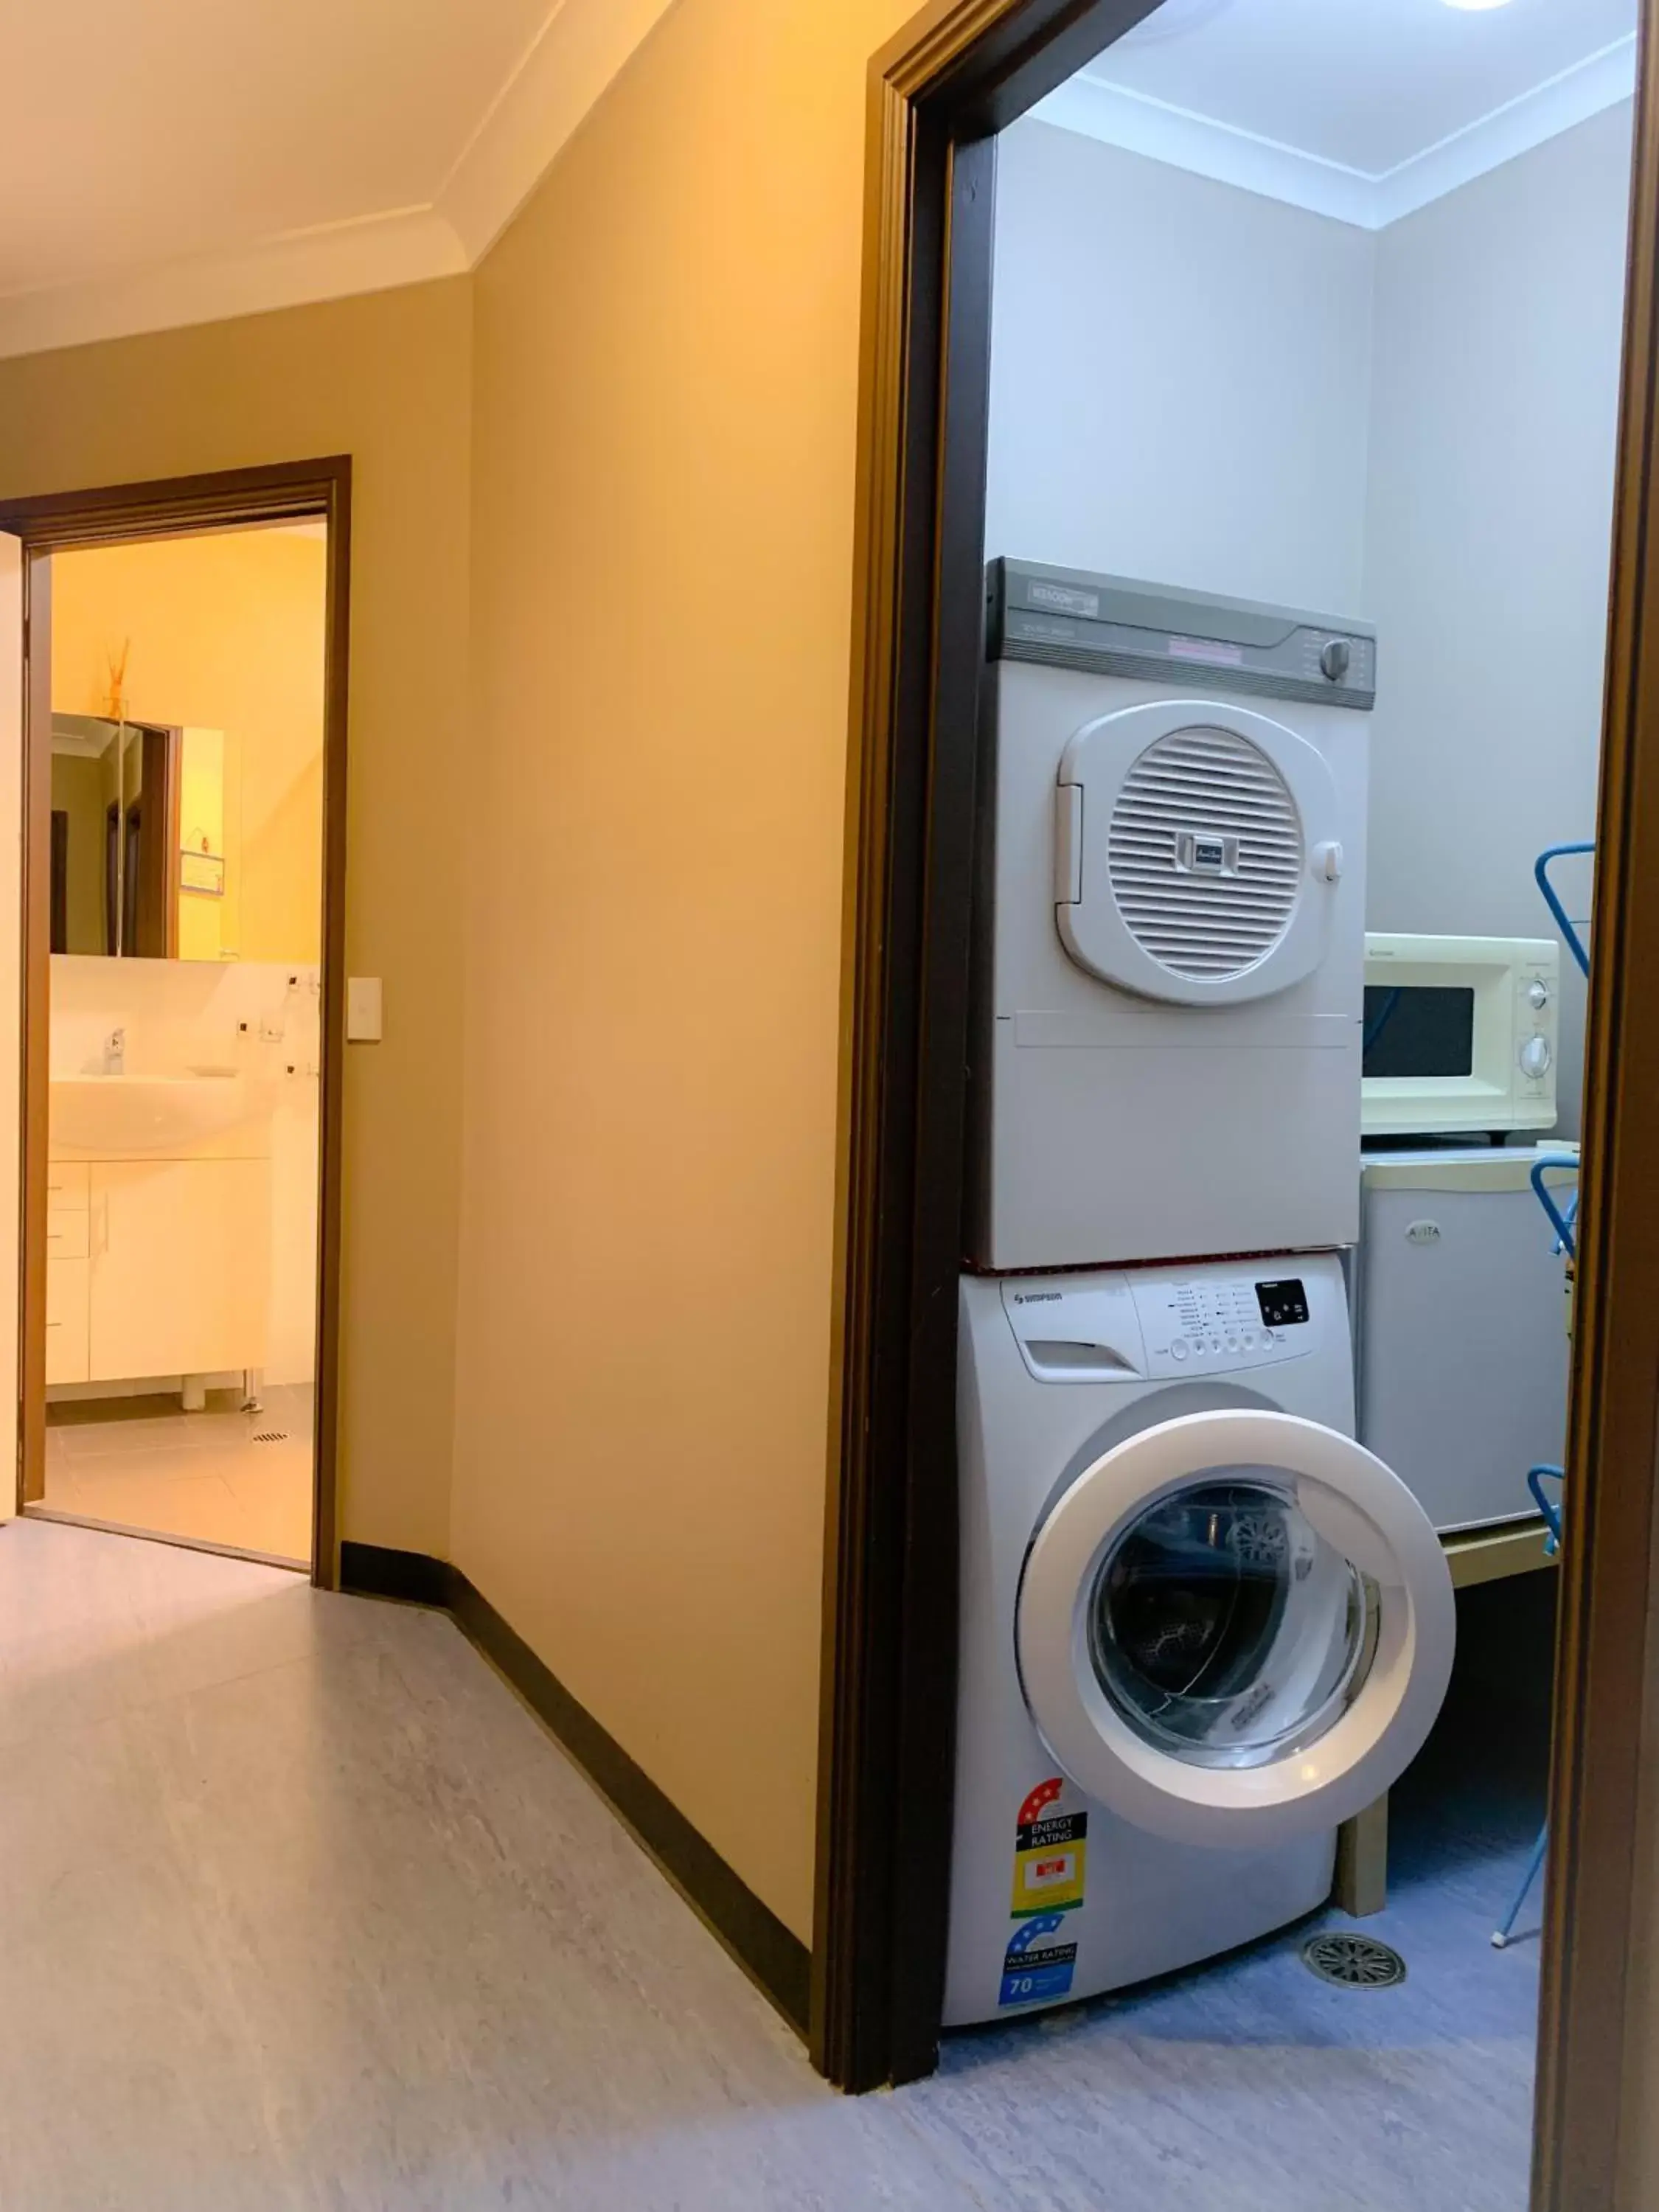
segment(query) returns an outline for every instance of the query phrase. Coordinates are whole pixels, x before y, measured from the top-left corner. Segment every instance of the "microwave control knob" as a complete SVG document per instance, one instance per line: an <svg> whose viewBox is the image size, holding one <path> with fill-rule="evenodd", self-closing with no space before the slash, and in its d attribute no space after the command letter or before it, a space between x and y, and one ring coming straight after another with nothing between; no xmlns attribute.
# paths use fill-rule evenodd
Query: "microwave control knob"
<svg viewBox="0 0 1659 2212"><path fill-rule="evenodd" d="M1320 658L1320 665L1323 674L1331 683L1340 683L1347 676L1351 663L1352 648L1346 639L1333 639L1323 647Z"/></svg>
<svg viewBox="0 0 1659 2212"><path fill-rule="evenodd" d="M1547 1073L1552 1064L1552 1054L1548 1040L1542 1036L1534 1036L1528 1039L1522 1048L1520 1054L1520 1066L1524 1074L1532 1079L1540 1079Z"/></svg>
<svg viewBox="0 0 1659 2212"><path fill-rule="evenodd" d="M1541 1011L1548 1005L1550 995L1547 985L1541 980L1534 980L1528 988L1526 994L1528 1003L1534 1010Z"/></svg>

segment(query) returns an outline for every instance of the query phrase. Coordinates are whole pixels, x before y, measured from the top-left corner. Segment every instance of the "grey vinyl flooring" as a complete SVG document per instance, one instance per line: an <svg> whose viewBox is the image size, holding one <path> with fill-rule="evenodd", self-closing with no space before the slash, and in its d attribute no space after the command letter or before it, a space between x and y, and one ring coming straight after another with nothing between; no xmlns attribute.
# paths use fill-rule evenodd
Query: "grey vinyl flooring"
<svg viewBox="0 0 1659 2212"><path fill-rule="evenodd" d="M813 2077L799 2045L505 1686L441 1616L318 1593L277 1569L68 1526L25 1521L0 1530L0 2203L24 2212L390 2212L546 2208L597 2212L795 2212L796 2207L1239 2212L1522 2212L1534 1964L1484 1949L1492 1865L1424 1881L1421 1930L1401 1900L1394 1936L1460 1948L1453 1969L1364 1999L1323 1991L1281 1942L1135 1997L952 2040L935 2080L895 2095L842 2100Z"/></svg>

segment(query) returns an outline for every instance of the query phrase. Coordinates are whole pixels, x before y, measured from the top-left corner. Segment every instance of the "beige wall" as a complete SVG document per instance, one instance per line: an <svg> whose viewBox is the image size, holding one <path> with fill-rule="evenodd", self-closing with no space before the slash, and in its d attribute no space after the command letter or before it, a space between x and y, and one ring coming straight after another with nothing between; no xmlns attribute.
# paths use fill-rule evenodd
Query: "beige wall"
<svg viewBox="0 0 1659 2212"><path fill-rule="evenodd" d="M122 697L131 717L221 733L237 770L225 783L235 803L213 828L214 848L228 856L222 900L180 894L180 957L196 957L192 924L204 957L313 964L320 958L325 539L314 530L288 528L244 531L74 550L54 558L51 588L54 710L84 715L108 711L112 658L125 667ZM191 837L191 738L186 735L181 836ZM83 934L70 939L84 948L97 940Z"/></svg>
<svg viewBox="0 0 1659 2212"><path fill-rule="evenodd" d="M827 1378L830 1337L842 894L866 64L908 10L887 0L680 0L477 275L473 664L478 678L453 1542L458 1562L773 1908L803 1936L811 1921Z"/></svg>
<svg viewBox="0 0 1659 2212"><path fill-rule="evenodd" d="M458 279L351 301L0 362L0 496L349 453L355 463L347 958L353 970L386 977L387 1041L349 1054L346 1078L342 1529L352 1538L442 1553L447 1543L459 1163L462 859L447 769L465 740L471 301L469 281Z"/></svg>

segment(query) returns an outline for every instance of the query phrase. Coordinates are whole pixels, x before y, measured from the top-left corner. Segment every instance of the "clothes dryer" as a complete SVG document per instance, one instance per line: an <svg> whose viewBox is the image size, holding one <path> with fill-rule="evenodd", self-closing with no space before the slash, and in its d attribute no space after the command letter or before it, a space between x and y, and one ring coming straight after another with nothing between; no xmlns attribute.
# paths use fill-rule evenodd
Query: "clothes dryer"
<svg viewBox="0 0 1659 2212"><path fill-rule="evenodd" d="M1112 1989L1200 1961L1316 1910L1329 1895L1336 1826L1383 1794L1422 1745L1445 1694L1455 1643L1454 1600L1445 1558L1425 1512L1392 1471L1354 1442L1352 1349L1340 1261L1330 1254L1271 1264L963 1281L960 1291L961 1665L946 2025L966 2024Z"/></svg>
<svg viewBox="0 0 1659 2212"><path fill-rule="evenodd" d="M1368 714L1376 694L1376 636L1364 623L1009 560L990 568L985 788L974 1052L975 1133L969 1264L1000 1270L1344 1245L1359 1233L1353 1160L1359 1137Z"/></svg>

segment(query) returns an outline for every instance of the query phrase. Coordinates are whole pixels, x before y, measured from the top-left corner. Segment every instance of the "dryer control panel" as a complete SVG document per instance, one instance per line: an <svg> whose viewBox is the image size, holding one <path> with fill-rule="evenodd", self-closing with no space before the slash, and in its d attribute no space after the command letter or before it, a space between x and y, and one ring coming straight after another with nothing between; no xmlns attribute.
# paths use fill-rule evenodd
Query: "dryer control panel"
<svg viewBox="0 0 1659 2212"><path fill-rule="evenodd" d="M1331 1329L1346 1330L1346 1307L1340 1262L1328 1253L1247 1267L1210 1265L1180 1270L1115 1270L1073 1275L1007 1279L1001 1285L1004 1308L1025 1365L1036 1380L1058 1382L1111 1382L1237 1374L1304 1357L1325 1342Z"/></svg>
<svg viewBox="0 0 1659 2212"><path fill-rule="evenodd" d="M1178 675L1182 695L1196 686L1370 711L1376 702L1377 641L1369 623L1102 574L1004 558L991 562L987 580L988 657L1095 671L1166 684Z"/></svg>

